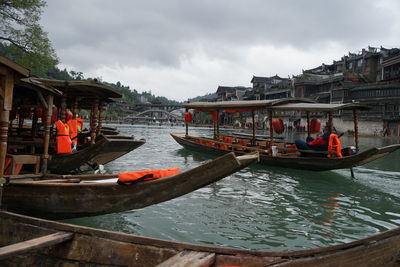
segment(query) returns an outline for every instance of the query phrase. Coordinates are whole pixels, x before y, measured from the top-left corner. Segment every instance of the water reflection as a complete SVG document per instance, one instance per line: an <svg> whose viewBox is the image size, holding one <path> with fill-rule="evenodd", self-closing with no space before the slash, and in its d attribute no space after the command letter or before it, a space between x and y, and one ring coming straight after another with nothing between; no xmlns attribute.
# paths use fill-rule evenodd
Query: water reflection
<svg viewBox="0 0 400 267"><path fill-rule="evenodd" d="M137 210L101 216L68 220L70 222L112 230L171 240L209 245L264 250L283 250L319 247L353 241L400 225L400 176L399 151L385 158L355 169L355 179L351 178L349 170L315 172L254 165L206 187L167 202ZM126 126L120 129L123 133L146 139L146 144L118 160L105 166L112 172L148 168L177 167L188 169L199 165L215 156L184 149L170 137L169 132L183 131L183 127L168 127ZM362 146L390 144L395 139L371 138L361 138ZM213 130L197 128L191 132L202 135L211 135ZM352 137L344 137L344 142L352 143Z"/></svg>

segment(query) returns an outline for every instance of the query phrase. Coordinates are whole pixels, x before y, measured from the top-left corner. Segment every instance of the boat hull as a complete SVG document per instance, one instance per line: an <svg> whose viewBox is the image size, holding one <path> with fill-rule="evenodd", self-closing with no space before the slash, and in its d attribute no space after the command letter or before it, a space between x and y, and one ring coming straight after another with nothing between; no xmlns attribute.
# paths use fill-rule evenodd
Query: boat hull
<svg viewBox="0 0 400 267"><path fill-rule="evenodd" d="M29 215L48 218L58 219L98 215L141 208L169 200L193 191L219 180L257 161L258 155L243 156L239 158L230 153L192 169L173 176L158 179L130 185L120 185L115 182L89 182L86 178L96 179L117 178L117 175L66 175L58 177L69 180L53 182L44 180L37 181L21 180L12 182L4 187L3 198L3 205L7 210Z"/></svg>
<svg viewBox="0 0 400 267"><path fill-rule="evenodd" d="M99 135L95 144L88 144L86 145L76 152L69 154L53 155L49 162L48 169L53 173L63 174L75 171L86 171L91 169L86 162L99 164L103 165L120 157L145 144L145 140L135 140L134 137L126 136L111 136Z"/></svg>
<svg viewBox="0 0 400 267"><path fill-rule="evenodd" d="M206 246L163 240L73 225L24 216L0 210L0 262L1 266L68 266L72 265L99 266L229 266L323 266L397 266L400 259L400 227L379 234L349 243L319 248L295 251L257 251ZM53 243L41 244L32 242L28 243L17 243L49 235L64 235L63 239L53 237Z"/></svg>
<svg viewBox="0 0 400 267"><path fill-rule="evenodd" d="M400 148L400 144L396 144L379 148L373 148L360 152L359 153L341 158L313 157L301 157L292 155L284 156L278 156L274 157L266 154L260 154L260 164L288 168L318 171L327 171L337 169L349 168L362 165L387 155ZM231 150L227 150L196 143L198 142L191 141L197 138L193 136L189 138L185 137L185 134L177 133L171 133L171 136L181 145L186 148L193 150L221 155L225 153L231 152ZM240 155L244 154L246 152L234 151L235 154Z"/></svg>

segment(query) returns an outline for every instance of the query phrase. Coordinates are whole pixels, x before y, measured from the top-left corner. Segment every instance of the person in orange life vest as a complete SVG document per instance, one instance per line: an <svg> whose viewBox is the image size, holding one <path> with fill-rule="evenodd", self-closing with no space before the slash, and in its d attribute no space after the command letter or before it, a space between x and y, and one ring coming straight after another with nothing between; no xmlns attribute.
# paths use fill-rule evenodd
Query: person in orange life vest
<svg viewBox="0 0 400 267"><path fill-rule="evenodd" d="M315 139L310 136L307 137L306 142L302 140L295 140L295 142L297 149L302 150L310 150L323 151L327 151L328 145L329 137L331 133L328 126L325 126L323 130L323 134ZM300 152L301 157L302 156L312 156L323 157L326 155L316 153Z"/></svg>
<svg viewBox="0 0 400 267"><path fill-rule="evenodd" d="M57 154L62 154L71 153L72 151L71 145L72 143L69 134L69 127L66 123L65 125L61 120L57 120L55 124L57 129L57 131L56 148Z"/></svg>
<svg viewBox="0 0 400 267"><path fill-rule="evenodd" d="M65 121L67 122L73 119L73 112L72 114L71 110L67 109L65 112Z"/></svg>
<svg viewBox="0 0 400 267"><path fill-rule="evenodd" d="M67 124L69 127L69 135L72 142L72 150L75 151L77 150L78 136L78 124L77 119L72 119L68 121Z"/></svg>
<svg viewBox="0 0 400 267"><path fill-rule="evenodd" d="M77 127L78 133L82 132L83 128L83 119L82 119L78 117L79 118L76 118L78 124L77 126L78 128Z"/></svg>

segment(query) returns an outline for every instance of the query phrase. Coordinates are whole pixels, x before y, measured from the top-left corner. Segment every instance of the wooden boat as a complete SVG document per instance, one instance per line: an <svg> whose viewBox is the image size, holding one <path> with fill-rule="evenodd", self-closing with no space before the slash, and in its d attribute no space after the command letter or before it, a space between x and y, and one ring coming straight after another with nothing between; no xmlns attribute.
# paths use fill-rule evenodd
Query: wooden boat
<svg viewBox="0 0 400 267"><path fill-rule="evenodd" d="M188 124L186 124L186 133L171 133L171 136L181 145L189 149L217 154L224 154L232 151L239 155L253 151L258 151L260 154L260 164L289 168L319 171L323 171L346 168L363 165L374 160L381 158L399 149L400 144L393 145L382 147L375 147L360 151L358 141L358 131L357 110L369 108L355 103L343 104L328 104L314 103L301 99L291 98L289 99L250 101L198 102L183 104L186 109L196 109L202 111L218 113L225 110L244 112L251 112L253 119L253 133L252 137L244 135L223 135L219 133L218 124L215 122L214 134L213 138L194 136L188 134ZM328 125L333 129L332 112L339 110L352 110L355 118L354 122L355 147L355 151L351 151L347 150L348 154L341 157L336 157L334 153L323 151L301 150L297 149L293 142L287 142L275 139L272 124L273 111L302 111L307 113L307 120L309 125L309 112L328 112ZM263 109L267 109L269 114L270 122L270 129L269 138L259 138L255 135L254 122L254 111ZM313 152L312 156L301 156L301 152L306 153ZM273 155L272 151L273 146L278 152Z"/></svg>
<svg viewBox="0 0 400 267"><path fill-rule="evenodd" d="M96 137L96 142L93 144L88 143L83 145L75 152L67 154L53 154L48 164L48 170L53 173L64 174L72 172L87 171L92 169L92 165L101 164L103 165L116 159L128 153L146 143L145 139L137 140L131 136L105 136L101 134Z"/></svg>
<svg viewBox="0 0 400 267"><path fill-rule="evenodd" d="M345 266L353 267L362 266L398 266L400 259L400 227L352 242L326 247L294 251L259 251L213 247L157 239L68 224L30 217L0 210L0 265L5 266L137 266L165 266L202 266L206 267L229 266L249 266L253 267L270 266Z"/></svg>
<svg viewBox="0 0 400 267"><path fill-rule="evenodd" d="M241 169L258 160L258 153L236 157L233 152L192 169L176 175L130 185L120 185L115 182L98 182L98 180L117 178L119 174L113 175L56 175L33 178L23 176L18 179L14 177L10 179L10 183L4 186L3 197L3 205L9 211L49 218L67 218L97 215L141 208L169 200L193 191L219 180Z"/></svg>
<svg viewBox="0 0 400 267"><path fill-rule="evenodd" d="M104 135L100 134L96 139L96 143L101 141L102 139L106 139L107 143L103 146L101 152L96 155L90 159L90 162L95 164L102 165L106 164L116 159L121 157L130 152L145 144L147 140L143 139L136 140L133 136L109 135ZM81 165L81 170L83 170Z"/></svg>
<svg viewBox="0 0 400 267"><path fill-rule="evenodd" d="M387 155L400 148L400 144L391 145L379 148L371 148L358 153L340 158L314 157L300 157L297 153L283 154L275 156L270 155L266 149L261 149L257 147L237 145L233 144L227 144L223 142L216 141L211 138L207 138L196 136L186 136L182 133L170 133L174 140L184 147L193 150L211 153L218 155L234 151L235 154L242 155L251 151L260 151L260 163L267 165L288 168L300 169L318 171L324 171L337 169L350 168L362 165ZM229 149L224 149L217 145L227 145ZM215 145L208 145L205 143L210 143ZM202 141L201 145L198 141Z"/></svg>
<svg viewBox="0 0 400 267"><path fill-rule="evenodd" d="M100 130L100 133L104 135L119 135L120 133L117 128L109 127L102 126Z"/></svg>

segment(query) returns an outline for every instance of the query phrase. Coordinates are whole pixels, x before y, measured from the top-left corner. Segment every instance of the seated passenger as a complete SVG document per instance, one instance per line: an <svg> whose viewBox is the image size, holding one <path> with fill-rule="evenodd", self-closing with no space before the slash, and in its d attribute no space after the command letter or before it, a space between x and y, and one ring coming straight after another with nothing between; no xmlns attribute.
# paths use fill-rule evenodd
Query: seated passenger
<svg viewBox="0 0 400 267"><path fill-rule="evenodd" d="M297 149L302 150L310 150L323 151L327 151L330 132L329 127L325 126L323 130L323 134L315 139L309 136L307 138L305 143L303 140L295 140L295 142ZM327 155L319 153L314 153L300 152L301 157L302 156L317 156L323 157Z"/></svg>

